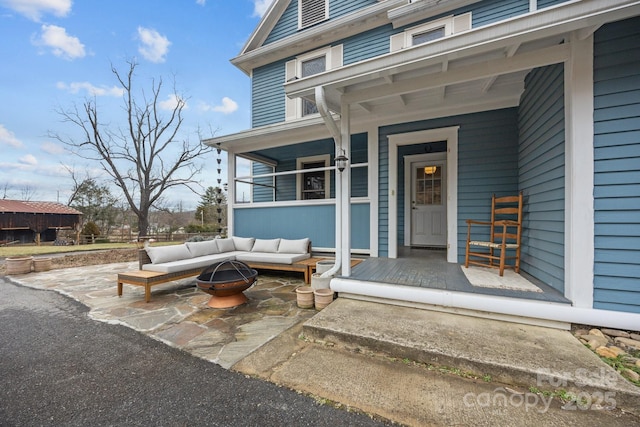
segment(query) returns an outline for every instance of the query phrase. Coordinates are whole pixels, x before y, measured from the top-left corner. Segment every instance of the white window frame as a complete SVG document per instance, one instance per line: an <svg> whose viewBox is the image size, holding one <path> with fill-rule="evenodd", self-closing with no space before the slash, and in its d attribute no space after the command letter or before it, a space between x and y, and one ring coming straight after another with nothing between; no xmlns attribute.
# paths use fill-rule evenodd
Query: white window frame
<svg viewBox="0 0 640 427"><path fill-rule="evenodd" d="M302 22L302 0L298 0L298 29L301 30L317 24L320 22L326 21L329 17L329 0L324 0L325 6L324 18L318 21L303 27Z"/></svg>
<svg viewBox="0 0 640 427"><path fill-rule="evenodd" d="M416 46L420 46L436 42L457 33L464 31L470 30L472 25L471 16L471 12L459 15L452 15L436 20L425 23L406 29L401 33L395 34L390 37L390 51L393 52L399 50ZM434 30L439 28L444 28L444 36L440 38L436 39L416 45L413 44L413 36L419 34Z"/></svg>
<svg viewBox="0 0 640 427"><path fill-rule="evenodd" d="M330 156L326 154L324 155L301 157L296 159L296 168L300 171L304 171L303 166L308 163L324 162L324 167L326 168L330 167ZM304 200L302 196L304 172L296 174L296 200ZM330 175L331 177L330 170L325 170L324 173L325 189L324 187L325 195L325 199L329 199L331 190Z"/></svg>
<svg viewBox="0 0 640 427"><path fill-rule="evenodd" d="M315 50L298 56L285 64L285 82L289 81L293 79L298 79L302 78L302 63L314 59L325 56L325 72L343 66L343 44L333 46L330 46ZM302 118L302 98L292 99L285 96L285 120L290 120ZM303 117L312 117L319 113L314 113Z"/></svg>
<svg viewBox="0 0 640 427"><path fill-rule="evenodd" d="M418 26L407 29L404 32L405 37L404 46L409 47L414 46L413 41L413 36L419 34L428 32L440 28L444 28L444 36L440 38L448 37L453 34L453 15L448 17L444 18L434 21ZM431 42L420 43L420 45L432 42L440 39L441 38L430 41Z"/></svg>

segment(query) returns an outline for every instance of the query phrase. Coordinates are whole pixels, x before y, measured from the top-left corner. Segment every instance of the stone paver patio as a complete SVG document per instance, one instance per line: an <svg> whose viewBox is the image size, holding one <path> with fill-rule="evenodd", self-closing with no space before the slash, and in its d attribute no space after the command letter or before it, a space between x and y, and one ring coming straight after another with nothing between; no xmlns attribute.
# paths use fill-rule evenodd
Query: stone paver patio
<svg viewBox="0 0 640 427"><path fill-rule="evenodd" d="M137 270L137 263L131 262L52 270L45 272L8 276L12 282L36 289L53 290L77 300L89 308L89 317L100 321L127 326L174 347L182 349L196 356L218 364L227 369L244 357L292 326L313 316L317 311L297 308L295 288L304 285L304 281L294 276L266 275L260 274L255 284L244 293L250 301L246 304L228 309L215 309L207 306L210 296L195 287L195 277L153 286L151 301L145 304L143 287L124 285L123 297L117 297L116 278L119 272Z"/></svg>

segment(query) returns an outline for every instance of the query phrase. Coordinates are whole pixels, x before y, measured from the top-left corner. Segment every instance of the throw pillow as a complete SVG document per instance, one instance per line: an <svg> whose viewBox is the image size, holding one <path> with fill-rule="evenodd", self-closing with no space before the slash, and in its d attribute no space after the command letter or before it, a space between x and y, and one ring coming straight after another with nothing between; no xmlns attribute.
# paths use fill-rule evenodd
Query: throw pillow
<svg viewBox="0 0 640 427"><path fill-rule="evenodd" d="M292 240L286 239L281 239L278 249L278 253L303 254L307 253L309 241L308 237L303 239Z"/></svg>
<svg viewBox="0 0 640 427"><path fill-rule="evenodd" d="M279 252L278 251L278 247L281 239L256 239L251 252L275 253Z"/></svg>
<svg viewBox="0 0 640 427"><path fill-rule="evenodd" d="M156 264L192 258L192 255L186 245L182 244L176 245L154 247L146 247L145 249L152 263Z"/></svg>
<svg viewBox="0 0 640 427"><path fill-rule="evenodd" d="M236 236L233 237L233 242L235 246L235 249L239 251L251 251L254 244L255 239L253 238L234 237Z"/></svg>
<svg viewBox="0 0 640 427"><path fill-rule="evenodd" d="M186 242L186 245L193 257L205 256L219 253L220 251L215 240L207 240L209 241L193 242Z"/></svg>
<svg viewBox="0 0 640 427"><path fill-rule="evenodd" d="M228 252L232 252L236 250L236 248L234 244L234 240L231 238L227 238L225 239L216 239L217 245L221 253Z"/></svg>

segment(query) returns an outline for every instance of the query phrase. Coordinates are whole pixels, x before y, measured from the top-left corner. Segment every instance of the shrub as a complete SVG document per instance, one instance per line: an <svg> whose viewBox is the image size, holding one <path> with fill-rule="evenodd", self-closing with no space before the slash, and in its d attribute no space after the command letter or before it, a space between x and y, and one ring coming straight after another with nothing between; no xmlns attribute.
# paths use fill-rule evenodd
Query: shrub
<svg viewBox="0 0 640 427"><path fill-rule="evenodd" d="M98 226L93 222L89 220L84 226L82 230L82 234L86 236L91 236L91 235L95 236L99 236L100 234L100 230Z"/></svg>

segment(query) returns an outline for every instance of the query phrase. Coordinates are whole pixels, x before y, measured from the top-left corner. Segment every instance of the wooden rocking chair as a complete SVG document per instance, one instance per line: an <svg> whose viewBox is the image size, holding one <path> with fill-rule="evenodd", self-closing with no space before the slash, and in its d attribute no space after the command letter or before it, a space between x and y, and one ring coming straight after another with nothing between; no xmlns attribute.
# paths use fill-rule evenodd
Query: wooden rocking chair
<svg viewBox="0 0 640 427"><path fill-rule="evenodd" d="M503 276L505 268L513 268L517 274L520 268L521 239L523 202L523 196L521 192L518 196L492 197L491 220L488 222L484 221L466 220L468 228L467 234L465 264L466 269L471 264L495 268L499 268L499 275ZM474 234L482 232L485 239L489 231L488 240L472 240L472 226ZM507 264L505 260L515 260L514 264Z"/></svg>

